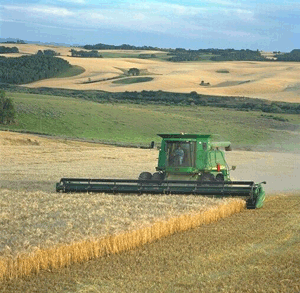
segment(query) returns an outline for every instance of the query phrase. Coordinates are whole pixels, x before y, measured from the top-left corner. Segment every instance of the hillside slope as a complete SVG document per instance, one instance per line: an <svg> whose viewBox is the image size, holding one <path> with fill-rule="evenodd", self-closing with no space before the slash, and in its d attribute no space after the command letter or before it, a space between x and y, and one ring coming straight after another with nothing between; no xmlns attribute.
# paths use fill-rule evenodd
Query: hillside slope
<svg viewBox="0 0 300 293"><path fill-rule="evenodd" d="M247 112L216 108L196 106L192 107L182 106L137 105L127 104L102 104L80 99L44 95L13 93L7 93L14 101L18 116L16 124L8 126L4 125L0 128L18 131L25 131L56 136L85 139L113 143L121 143L148 146L151 141L160 141L156 134L166 132L207 133L216 134L215 140L230 140L234 146L253 149L289 151L299 152L300 135L299 130L300 120L299 115L285 114L267 115L260 112Z"/></svg>
<svg viewBox="0 0 300 293"><path fill-rule="evenodd" d="M274 101L299 102L300 98L300 82L298 77L300 74L300 64L296 62L248 62L244 61L234 62L185 62L175 63L164 61L160 59L146 60L131 57L137 56L142 52L132 51L121 52L105 50L109 57L124 55L128 54L128 58L88 58L70 57L70 47L64 47L46 46L26 44L10 44L18 46L21 54L34 54L39 50L50 49L54 50L61 54L61 57L70 62L70 64L85 68L85 72L75 77L63 78L57 78L39 81L25 86L34 87L52 87L84 90L88 89L101 90L113 92L153 90L160 90L174 92L182 92L187 93L194 91L203 94L237 96L243 96L255 98L263 98ZM131 68L137 68L141 70L143 74L153 78L152 81L135 84L114 84L112 80L102 81L105 79L118 77ZM201 81L211 84L208 86L200 86ZM6 56L16 56L11 53Z"/></svg>

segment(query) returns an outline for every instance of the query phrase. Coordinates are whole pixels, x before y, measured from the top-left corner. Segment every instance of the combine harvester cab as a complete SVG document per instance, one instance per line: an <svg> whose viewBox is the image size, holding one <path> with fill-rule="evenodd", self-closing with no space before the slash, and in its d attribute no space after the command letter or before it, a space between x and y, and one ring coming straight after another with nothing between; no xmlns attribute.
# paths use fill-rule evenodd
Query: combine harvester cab
<svg viewBox="0 0 300 293"><path fill-rule="evenodd" d="M230 170L226 162L224 152L219 148L224 148L228 151L231 150L230 142L211 142L211 135L189 134L180 133L182 134L159 134L162 140L156 172L153 174L149 172L142 172L139 176L138 180L106 179L62 178L60 182L56 185L57 192L103 192L107 193L166 194L188 194L227 197L233 196L246 197L247 201L247 208L253 209L262 207L265 197L265 193L262 185L264 182L257 184L252 181L231 181L230 176ZM235 166L231 168L234 170Z"/></svg>

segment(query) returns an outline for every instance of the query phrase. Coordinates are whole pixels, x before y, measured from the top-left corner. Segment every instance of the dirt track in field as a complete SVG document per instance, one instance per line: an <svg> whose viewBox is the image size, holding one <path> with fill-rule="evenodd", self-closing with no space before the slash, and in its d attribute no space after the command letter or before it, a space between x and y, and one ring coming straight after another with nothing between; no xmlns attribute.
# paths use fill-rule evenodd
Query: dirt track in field
<svg viewBox="0 0 300 293"><path fill-rule="evenodd" d="M60 53L62 58L68 61L73 65L77 65L85 68L85 72L77 76L66 78L54 78L35 82L25 86L34 87L48 87L63 88L83 90L102 90L112 92L130 91L157 90L188 93L195 91L200 94L204 94L234 96L243 96L255 98L262 98L274 101L293 102L300 102L300 83L299 79L300 71L300 66L299 62L250 62L246 61L232 62L185 62L177 63L158 60L148 60L133 58L86 58L70 57L70 47L47 46L26 44L22 45L18 44L20 55L25 54L34 54L39 50L51 49ZM154 78L152 81L132 84L113 84L112 80L106 81L100 80L119 76L128 70L134 67L140 69L148 75ZM200 86L201 81L211 84L208 86ZM129 53L139 53L136 51L125 51ZM18 56L13 54L7 54L7 56ZM120 51L114 50L114 54ZM149 53L157 53L152 51Z"/></svg>

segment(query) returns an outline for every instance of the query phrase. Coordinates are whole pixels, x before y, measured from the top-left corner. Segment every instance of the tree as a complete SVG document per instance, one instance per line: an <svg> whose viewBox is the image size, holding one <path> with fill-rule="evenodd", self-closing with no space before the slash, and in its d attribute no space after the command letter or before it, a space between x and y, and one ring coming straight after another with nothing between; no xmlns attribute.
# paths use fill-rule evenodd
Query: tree
<svg viewBox="0 0 300 293"><path fill-rule="evenodd" d="M13 48L2 46L0 46L0 54L5 53L19 53L19 51L17 47L11 47Z"/></svg>
<svg viewBox="0 0 300 293"><path fill-rule="evenodd" d="M50 78L55 76L62 72L68 70L71 66L67 61L60 58L45 56L43 54L41 50L39 55L24 56L15 58L12 57L8 58L0 56L0 83L19 84L23 84L39 80L40 79Z"/></svg>
<svg viewBox="0 0 300 293"><path fill-rule="evenodd" d="M42 50L38 50L38 53L37 51L36 55L41 56L45 55L44 54Z"/></svg>
<svg viewBox="0 0 300 293"><path fill-rule="evenodd" d="M44 50L43 52L45 56L52 56L50 57L58 56L61 54L56 52L56 51L48 49L49 50Z"/></svg>
<svg viewBox="0 0 300 293"><path fill-rule="evenodd" d="M140 70L137 68L130 68L128 71L128 75L137 76L140 74Z"/></svg>
<svg viewBox="0 0 300 293"><path fill-rule="evenodd" d="M72 49L69 51L71 52L71 56L73 57L77 57L92 58L103 58L103 56L96 50L89 51L85 51L81 50L79 51Z"/></svg>
<svg viewBox="0 0 300 293"><path fill-rule="evenodd" d="M16 112L11 98L6 97L6 93L2 90L0 92L0 124L10 124L14 122L15 120Z"/></svg>

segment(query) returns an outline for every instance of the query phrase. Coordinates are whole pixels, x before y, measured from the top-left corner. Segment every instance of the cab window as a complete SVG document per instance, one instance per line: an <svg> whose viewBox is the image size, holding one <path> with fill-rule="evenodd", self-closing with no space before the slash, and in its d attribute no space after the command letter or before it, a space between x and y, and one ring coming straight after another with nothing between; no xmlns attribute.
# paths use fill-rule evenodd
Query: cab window
<svg viewBox="0 0 300 293"><path fill-rule="evenodd" d="M194 167L195 165L196 143L197 142L193 142L171 141L167 141L166 144L167 166L172 167Z"/></svg>

